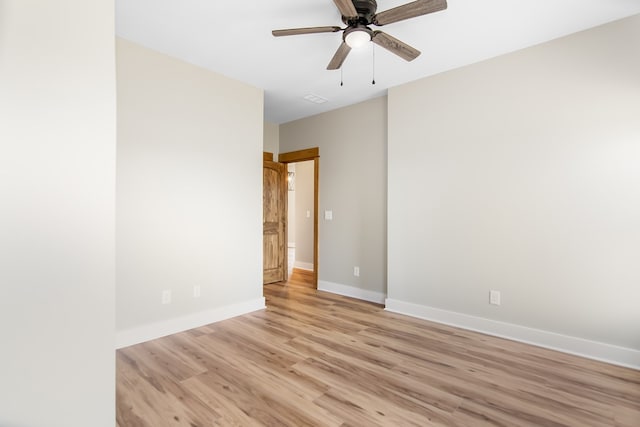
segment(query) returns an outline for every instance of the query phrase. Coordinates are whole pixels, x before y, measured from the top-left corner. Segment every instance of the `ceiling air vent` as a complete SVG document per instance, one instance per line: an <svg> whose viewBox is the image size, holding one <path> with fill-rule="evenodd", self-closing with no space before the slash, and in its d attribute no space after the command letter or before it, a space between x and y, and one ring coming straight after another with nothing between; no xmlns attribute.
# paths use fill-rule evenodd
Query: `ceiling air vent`
<svg viewBox="0 0 640 427"><path fill-rule="evenodd" d="M304 96L304 99L312 103L318 104L322 104L328 102L328 100L320 96L311 93Z"/></svg>

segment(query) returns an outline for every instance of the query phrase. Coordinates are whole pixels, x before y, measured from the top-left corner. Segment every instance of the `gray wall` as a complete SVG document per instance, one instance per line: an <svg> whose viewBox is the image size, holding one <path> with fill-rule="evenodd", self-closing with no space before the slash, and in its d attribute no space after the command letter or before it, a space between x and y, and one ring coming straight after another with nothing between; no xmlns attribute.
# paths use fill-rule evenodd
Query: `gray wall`
<svg viewBox="0 0 640 427"><path fill-rule="evenodd" d="M262 91L120 39L117 44L118 111L117 222L117 331L121 332L231 305L262 299L262 202L263 98ZM161 305L162 290L172 290L172 304ZM193 298L193 286L201 286L201 298Z"/></svg>
<svg viewBox="0 0 640 427"><path fill-rule="evenodd" d="M295 177L294 179L294 190L288 192L288 213L287 220L288 242L288 246L295 245L296 237L296 219L295 214L296 210L295 205L296 198L295 183ZM295 163L291 163L287 165L288 174L292 172L295 174ZM291 261L289 259L289 264Z"/></svg>
<svg viewBox="0 0 640 427"><path fill-rule="evenodd" d="M268 122L264 122L263 129L264 127L264 137L263 148L264 152L268 152L274 154L274 160L278 161L277 160L279 151L279 125L272 123Z"/></svg>
<svg viewBox="0 0 640 427"><path fill-rule="evenodd" d="M318 146L320 150L319 217L319 280L382 294L386 291L386 169L387 102L383 97L345 108L280 125L280 153ZM333 210L333 221L324 220L324 210ZM360 277L353 277L353 266L360 266Z"/></svg>
<svg viewBox="0 0 640 427"><path fill-rule="evenodd" d="M640 344L640 168L640 15L612 24L389 90L389 298L640 350ZM502 291L502 306L488 305L489 289Z"/></svg>
<svg viewBox="0 0 640 427"><path fill-rule="evenodd" d="M69 427L113 427L115 421L114 318L114 241L116 116L114 53L114 3L109 0L87 2L79 0L43 1L5 0L0 3L0 391L0 425L7 427L26 426Z"/></svg>
<svg viewBox="0 0 640 427"><path fill-rule="evenodd" d="M314 161L306 161L295 163L295 220L293 224L289 218L289 227L295 226L295 241L296 245L295 256L295 267L313 270L314 257L313 236L314 214ZM307 218L307 212L309 212L309 216Z"/></svg>

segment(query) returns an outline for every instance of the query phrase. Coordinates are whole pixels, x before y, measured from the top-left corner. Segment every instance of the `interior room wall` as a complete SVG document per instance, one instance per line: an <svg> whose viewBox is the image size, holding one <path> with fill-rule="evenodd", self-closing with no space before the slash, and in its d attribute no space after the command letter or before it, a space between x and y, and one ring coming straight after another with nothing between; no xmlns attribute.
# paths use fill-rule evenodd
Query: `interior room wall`
<svg viewBox="0 0 640 427"><path fill-rule="evenodd" d="M258 89L150 50L119 38L117 42L118 116L117 198L117 291L116 320L119 347L265 307L262 292L262 208L263 92ZM171 290L171 304L162 304L162 293Z"/></svg>
<svg viewBox="0 0 640 427"><path fill-rule="evenodd" d="M319 211L319 288L379 302L383 302L386 291L386 168L387 100L385 96L355 105L280 125L280 153L314 147L319 147L320 154ZM324 213L327 209L333 212L333 221L324 220ZM360 274L357 278L353 273L355 265L360 268Z"/></svg>
<svg viewBox="0 0 640 427"><path fill-rule="evenodd" d="M288 212L287 221L288 243L288 247L295 247L296 237L296 201L295 178L295 163L290 163L287 165L288 173L294 172L293 183L294 181L294 190L288 190Z"/></svg>
<svg viewBox="0 0 640 427"><path fill-rule="evenodd" d="M113 427L115 418L114 301L116 101L114 55L114 5L112 0L83 1L79 0L41 1L5 0L0 2L0 288L0 426Z"/></svg>
<svg viewBox="0 0 640 427"><path fill-rule="evenodd" d="M277 160L279 151L279 125L269 122L264 121L264 146L263 148L265 152L274 153L274 159Z"/></svg>
<svg viewBox="0 0 640 427"><path fill-rule="evenodd" d="M309 270L314 270L314 240L313 236L314 224L314 161L295 162L295 186L296 190L295 205L295 220L293 224L289 220L289 227L295 227L296 248L294 267Z"/></svg>
<svg viewBox="0 0 640 427"><path fill-rule="evenodd" d="M517 333L548 344L557 338L558 346L604 358L621 356L621 362L640 365L640 286L640 166L640 27L640 15L537 46L391 89L389 93L389 136L388 303L398 310L506 334ZM489 305L489 290L501 291L501 306ZM505 323L553 333L534 337L538 332L506 327ZM601 349L593 342L622 347ZM563 341L563 335L589 341ZM482 318L504 323L483 322Z"/></svg>

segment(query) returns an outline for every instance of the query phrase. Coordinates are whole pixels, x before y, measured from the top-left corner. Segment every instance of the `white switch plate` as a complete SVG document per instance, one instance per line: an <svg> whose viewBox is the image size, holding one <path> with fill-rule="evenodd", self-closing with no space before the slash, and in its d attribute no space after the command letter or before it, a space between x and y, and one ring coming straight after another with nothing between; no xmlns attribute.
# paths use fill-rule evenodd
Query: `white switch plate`
<svg viewBox="0 0 640 427"><path fill-rule="evenodd" d="M307 210L306 213L306 218L310 218L311 217L310 212L310 210Z"/></svg>
<svg viewBox="0 0 640 427"><path fill-rule="evenodd" d="M358 266L354 266L354 268L353 275L357 277L359 277L360 273L360 270Z"/></svg>
<svg viewBox="0 0 640 427"><path fill-rule="evenodd" d="M497 305L501 305L501 295L500 291L492 290L490 292L490 304Z"/></svg>
<svg viewBox="0 0 640 427"><path fill-rule="evenodd" d="M162 304L170 304L171 302L171 290L164 290L162 293Z"/></svg>
<svg viewBox="0 0 640 427"><path fill-rule="evenodd" d="M193 297L195 298L199 298L201 295L201 288L199 285L195 285L193 289Z"/></svg>
<svg viewBox="0 0 640 427"><path fill-rule="evenodd" d="M333 218L332 211L330 210L326 210L325 213L325 220L332 220Z"/></svg>

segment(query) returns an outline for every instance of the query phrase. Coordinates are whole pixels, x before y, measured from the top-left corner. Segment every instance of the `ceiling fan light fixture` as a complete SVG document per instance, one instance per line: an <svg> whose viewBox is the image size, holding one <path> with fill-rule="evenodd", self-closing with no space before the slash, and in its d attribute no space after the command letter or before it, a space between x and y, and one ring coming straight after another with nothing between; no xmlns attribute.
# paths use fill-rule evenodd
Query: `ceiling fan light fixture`
<svg viewBox="0 0 640 427"><path fill-rule="evenodd" d="M447 9L447 0L414 0L402 5L377 13L377 0L333 0L340 13L346 28L331 26L311 27L276 30L271 31L274 37L304 34L331 33L342 31L342 41L328 65L327 70L340 70L351 49L363 48L369 41L379 46L407 61L412 61L420 55L420 51L384 32L379 30L373 31L370 26L381 26L418 17Z"/></svg>
<svg viewBox="0 0 640 427"><path fill-rule="evenodd" d="M358 48L363 46L370 41L371 41L372 37L371 30L365 27L355 27L345 32L344 39L345 43L351 48Z"/></svg>

